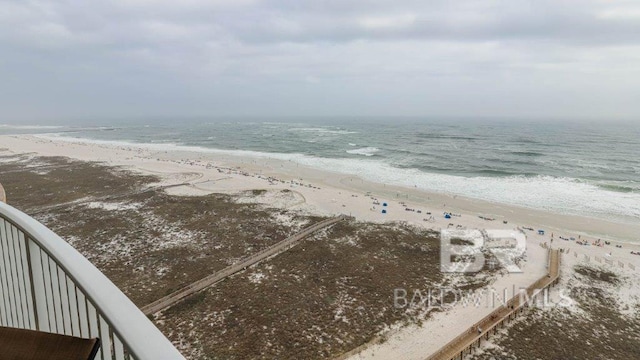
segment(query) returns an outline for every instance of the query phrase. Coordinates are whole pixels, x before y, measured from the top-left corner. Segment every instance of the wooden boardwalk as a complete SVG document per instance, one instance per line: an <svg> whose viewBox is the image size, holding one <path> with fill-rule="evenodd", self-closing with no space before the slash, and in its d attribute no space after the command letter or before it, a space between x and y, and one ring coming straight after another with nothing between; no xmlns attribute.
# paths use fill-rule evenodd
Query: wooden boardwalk
<svg viewBox="0 0 640 360"><path fill-rule="evenodd" d="M465 355L470 354L474 348L480 345L482 339L488 339L490 334L496 332L499 328L504 327L507 322L523 311L527 305L526 297L514 294L514 297L507 302L506 306L502 306L498 308L481 320L467 329L466 331L454 339L439 350L427 358L427 360L442 360L463 359ZM533 299L539 291L555 284L559 278L560 258L559 250L549 249L549 257L548 274L541 278L528 288L526 292L529 299Z"/></svg>
<svg viewBox="0 0 640 360"><path fill-rule="evenodd" d="M141 308L146 315L150 315L168 308L178 303L188 297L216 283L261 261L286 251L292 247L298 242L311 234L336 223L343 220L347 220L352 218L344 215L327 219L308 227L297 233L239 262L195 282Z"/></svg>

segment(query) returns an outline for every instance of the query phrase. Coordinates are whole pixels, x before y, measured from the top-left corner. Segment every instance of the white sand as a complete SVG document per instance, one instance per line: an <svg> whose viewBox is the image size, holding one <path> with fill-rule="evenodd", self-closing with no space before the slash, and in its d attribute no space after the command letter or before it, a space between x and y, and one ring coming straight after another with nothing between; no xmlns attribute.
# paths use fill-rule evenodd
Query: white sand
<svg viewBox="0 0 640 360"><path fill-rule="evenodd" d="M157 151L142 147L74 142L45 139L27 135L0 136L0 147L10 149L1 153L34 153L50 156L64 156L87 161L102 161L112 165L124 166L142 173L158 175L162 178L161 184L189 183L190 185L166 189L171 194L189 196L218 192L238 194L253 189L269 190L255 199L273 206L322 215L345 214L354 216L359 220L378 222L391 221L402 221L436 230L448 228L450 224L467 228L512 229L523 227L547 230L543 236L528 231L527 260L523 273L507 275L498 279L494 285L496 289L528 286L545 273L546 253L539 243L549 242L552 232L556 238L552 246L570 249L570 261L564 261L562 269L567 274L575 261L584 261L584 255L590 256L593 263L596 256L613 261L613 265L608 265L603 262L603 266L618 266L620 260L630 272L628 264L634 264L640 273L640 256L630 254L630 250L640 251L640 224L620 224L606 220L549 213L544 211L518 207L368 182L356 177L301 166L293 162L264 158L241 157L223 154L177 151ZM413 326L397 330L384 344L372 346L353 359L422 359L456 336L465 328L492 311L489 307L458 306L445 312L439 313L420 327ZM575 241L558 240L560 236L586 240L590 243L597 238L606 239L624 247L618 248L612 245L603 247L577 245ZM388 203L386 215L381 213L382 205L373 205L374 201ZM443 217L444 211L462 215L448 220ZM407 211L400 202L423 213ZM478 215L496 219L494 221L481 220ZM431 216L435 217L433 221L423 221ZM573 252L579 252L581 257L575 258ZM6 188L9 198L12 190Z"/></svg>

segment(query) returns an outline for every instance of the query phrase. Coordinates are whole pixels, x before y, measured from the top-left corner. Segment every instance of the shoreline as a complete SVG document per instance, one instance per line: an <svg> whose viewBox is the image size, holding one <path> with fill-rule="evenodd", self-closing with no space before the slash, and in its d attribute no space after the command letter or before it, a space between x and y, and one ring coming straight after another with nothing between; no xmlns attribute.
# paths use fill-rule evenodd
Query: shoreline
<svg viewBox="0 0 640 360"><path fill-rule="evenodd" d="M231 168L238 168L247 173L289 181L302 178L305 183L312 183L355 194L371 193L390 202L403 202L414 207L431 212L436 219L434 224L422 223L422 219L400 209L401 214L388 212L385 217L368 214L360 217L369 221L408 220L436 230L448 224L438 219L445 211L465 216L464 222L472 218L471 223L480 227L513 228L512 224L544 230L548 233L563 234L567 237L584 237L592 241L602 239L625 245L640 245L640 223L634 224L612 221L600 218L565 214L444 193L433 192L420 189L374 182L352 175L304 166L292 161L261 157L252 157L250 151L244 156L214 152L208 153L178 150L148 150L145 145L104 143L78 140L72 142L62 139L58 140L31 135L2 135L3 143L17 153L33 152L41 155L64 156L89 161L102 161L112 164L130 167L134 170L151 173L166 174L172 171L183 171L182 167L189 167L199 172L203 166L197 166L195 161ZM226 191L241 190L252 190L251 186L227 186L209 187L202 191L214 191L218 188ZM324 213L336 214L340 212L336 207L321 203L318 210ZM495 221L474 220L479 215L495 219ZM359 213L363 210L345 206L345 210ZM250 181L252 185L264 188L265 183ZM107 149L114 153L99 153L96 149ZM178 168L171 168L167 162L173 162ZM508 226L503 226L502 220L508 220ZM208 178L203 172L201 178ZM83 153L82 148L90 150ZM208 180L220 180L215 177ZM44 144L54 145L49 147Z"/></svg>
<svg viewBox="0 0 640 360"><path fill-rule="evenodd" d="M527 231L527 258L523 273L513 273L498 277L492 287L528 287L545 272L546 250L543 245L548 244L592 257L599 257L640 267L640 256L630 254L630 250L640 252L640 243L634 243L634 235L640 233L640 225L620 224L590 218L562 215L444 194L432 193L414 189L369 182L357 177L306 167L291 161L272 159L241 157L224 154L181 151L154 151L133 146L57 141L26 135L0 136L3 144L0 154L35 154L45 156L61 156L87 161L97 161L147 174L161 175L162 180L158 185L178 184L188 182L188 186L173 187L164 191L172 195L195 196L217 193L235 194L256 189L267 190L265 195L257 197L258 201L275 208L285 208L318 215L350 215L361 221L378 222L400 221L435 231L448 228L488 229L505 229L513 231L520 228L546 229L545 235L538 235L536 231ZM352 358L393 358L422 359L458 335L460 329L484 317L491 309L462 308L456 307L429 317L422 327L412 326L388 333L389 338L385 343L374 345ZM269 190L291 190L295 201L275 202L269 196ZM612 246L582 246L577 244L578 239L591 243L598 238L609 239L623 248ZM573 271L571 265L582 259L564 256L572 260L563 262L563 272ZM444 211L459 215L445 220ZM560 241L559 237L575 237L576 241ZM477 216L496 219L490 222ZM432 222L423 220L433 216ZM587 235L595 230L601 233ZM383 206L388 213L382 215ZM551 242L552 233L555 241Z"/></svg>
<svg viewBox="0 0 640 360"><path fill-rule="evenodd" d="M259 162L274 161L284 163L295 163L307 169L317 169L332 172L340 177L355 177L374 184L392 186L404 189L414 189L425 194L439 194L463 198L469 201L480 201L486 204L497 204L526 211L531 210L563 216L591 219L624 225L629 224L636 224L640 222L640 214L637 204L640 199L634 193L626 194L605 189L588 179L575 178L570 174L558 177L541 174L528 176L513 174L503 177L476 175L468 177L454 174L435 172L425 172L409 168L397 168L386 162L359 158L326 157L297 153L267 152L256 150L226 149L176 143L137 142L130 140L107 140L70 137L58 134L33 134L34 137L57 142L78 143L85 143L119 147L132 147L160 153L170 152L174 153L207 154L212 156L239 159L253 159ZM637 200L630 204L631 199Z"/></svg>

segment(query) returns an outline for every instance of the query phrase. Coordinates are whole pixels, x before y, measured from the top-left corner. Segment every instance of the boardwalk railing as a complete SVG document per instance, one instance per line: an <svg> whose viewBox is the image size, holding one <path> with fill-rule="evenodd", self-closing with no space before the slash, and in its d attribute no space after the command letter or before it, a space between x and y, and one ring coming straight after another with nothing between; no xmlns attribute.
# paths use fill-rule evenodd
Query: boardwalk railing
<svg viewBox="0 0 640 360"><path fill-rule="evenodd" d="M519 294L515 294L505 305L499 307L488 315L470 327L463 333L458 336L444 346L435 353L428 357L427 360L440 360L463 359L464 355L472 351L476 344L479 345L482 338L488 338L489 334L517 314L523 311L528 302ZM559 278L559 273L560 257L559 250L554 250L550 249L548 253L548 273L542 277L526 289L526 294L529 299L533 299L540 294L542 290L556 283Z"/></svg>
<svg viewBox="0 0 640 360"><path fill-rule="evenodd" d="M0 201L0 326L28 329L87 338L100 337L101 348L96 358L101 360L146 359L184 359L174 346L153 324L111 281L70 245L50 230L29 216Z"/></svg>

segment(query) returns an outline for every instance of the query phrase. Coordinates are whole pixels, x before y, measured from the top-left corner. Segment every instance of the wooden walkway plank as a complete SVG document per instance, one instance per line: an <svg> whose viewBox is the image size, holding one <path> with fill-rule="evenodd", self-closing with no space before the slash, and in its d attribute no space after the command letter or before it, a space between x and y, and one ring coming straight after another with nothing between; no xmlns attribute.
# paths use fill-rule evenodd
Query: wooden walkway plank
<svg viewBox="0 0 640 360"><path fill-rule="evenodd" d="M145 306L141 309L147 316L168 308L178 303L188 297L214 284L261 261L281 253L289 249L298 242L311 234L336 223L340 221L350 219L348 216L343 215L333 218L327 219L308 227L297 233L255 254L246 259L239 262L195 282L164 297Z"/></svg>
<svg viewBox="0 0 640 360"><path fill-rule="evenodd" d="M425 360L445 360L460 359L474 347L481 342L482 338L488 339L490 332L518 313L522 311L527 304L526 297L524 303L521 294L516 294L508 301L506 306L502 306L497 309L478 322L430 356ZM533 284L527 288L526 292L529 299L535 297L538 291L545 289L555 283L559 279L560 259L559 250L553 250L549 249L549 258L548 273Z"/></svg>

